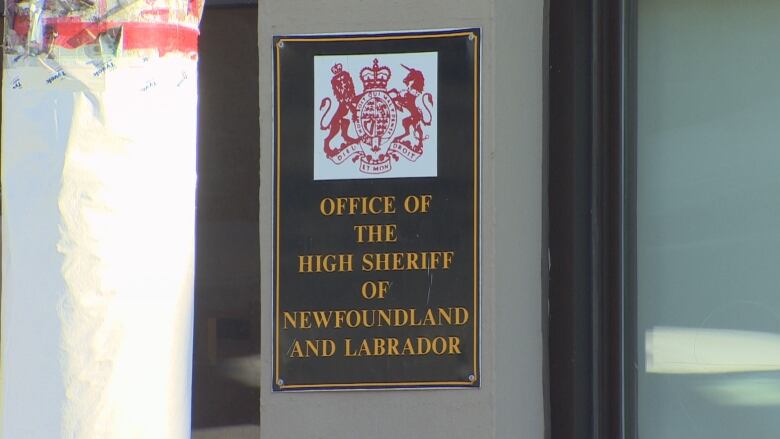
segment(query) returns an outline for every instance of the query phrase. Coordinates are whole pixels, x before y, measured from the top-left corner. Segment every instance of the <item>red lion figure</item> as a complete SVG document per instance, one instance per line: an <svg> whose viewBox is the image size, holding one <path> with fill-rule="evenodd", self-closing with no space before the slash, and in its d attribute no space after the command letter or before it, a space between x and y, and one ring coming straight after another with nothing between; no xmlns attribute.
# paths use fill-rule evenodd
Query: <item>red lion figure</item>
<svg viewBox="0 0 780 439"><path fill-rule="evenodd" d="M424 74L420 71L401 64L408 72L407 76L403 79L403 83L407 86L405 93L400 93L396 90L390 95L394 95L393 101L398 109L407 111L410 114L402 120L402 125L404 129L404 133L394 138L393 142L401 143L420 152L422 151L423 141L429 138L423 132L421 124L426 126L430 126L432 119L431 108L433 104L433 99L431 93L423 93L424 87ZM423 98L423 105L428 117L424 118L420 107L417 106L416 99L422 94ZM401 140L405 137L409 136L413 131L414 137L417 141L417 145L413 145L407 140Z"/></svg>
<svg viewBox="0 0 780 439"><path fill-rule="evenodd" d="M333 93L338 102L338 106L333 114L328 124L324 125L324 121L331 109L332 103L328 96L321 101L320 112L325 108L320 123L321 130L329 130L329 135L325 138L323 148L327 157L333 157L340 151L352 144L358 143L359 139L352 138L348 133L350 121L347 117L351 111L353 121L356 117L355 100L356 93L353 81L349 73L343 70L342 64L338 63L331 68L331 71L334 75L331 81ZM330 143L333 138L340 133L344 140L338 148L331 148Z"/></svg>

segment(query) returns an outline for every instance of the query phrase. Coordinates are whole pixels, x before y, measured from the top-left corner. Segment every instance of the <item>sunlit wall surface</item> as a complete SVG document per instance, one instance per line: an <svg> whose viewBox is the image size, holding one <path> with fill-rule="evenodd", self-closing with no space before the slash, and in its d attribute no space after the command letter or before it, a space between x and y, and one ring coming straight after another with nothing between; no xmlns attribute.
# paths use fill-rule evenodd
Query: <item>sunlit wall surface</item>
<svg viewBox="0 0 780 439"><path fill-rule="evenodd" d="M777 438L780 433L780 182L780 2L773 0L727 1L721 0L639 0L638 45L638 147L637 192L638 254L639 438L644 439L687 439Z"/></svg>

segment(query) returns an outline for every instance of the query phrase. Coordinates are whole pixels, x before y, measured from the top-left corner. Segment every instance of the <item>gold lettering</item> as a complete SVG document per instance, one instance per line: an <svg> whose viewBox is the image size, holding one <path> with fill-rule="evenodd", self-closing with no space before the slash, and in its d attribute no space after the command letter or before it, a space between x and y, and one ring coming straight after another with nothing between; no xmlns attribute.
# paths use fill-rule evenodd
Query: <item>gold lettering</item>
<svg viewBox="0 0 780 439"><path fill-rule="evenodd" d="M436 267L438 266L440 253L438 252L431 252L430 257L430 265L433 270L434 268L432 267Z"/></svg>
<svg viewBox="0 0 780 439"><path fill-rule="evenodd" d="M439 308L438 310L439 324L443 324L446 320L446 324L451 324L452 322L452 318L450 312L451 308L447 309L443 308Z"/></svg>
<svg viewBox="0 0 780 439"><path fill-rule="evenodd" d="M437 326L448 325L461 326L467 324L470 320L470 311L464 307L448 307L446 308L428 308L424 309L408 308L332 310L322 311L310 311L306 310L282 312L282 320L280 324L283 329L339 328L344 327L354 328L361 327L369 328L386 326L397 327ZM382 291L385 283L389 285L389 281L376 281L378 291ZM376 293L378 298L380 293Z"/></svg>
<svg viewBox="0 0 780 439"><path fill-rule="evenodd" d="M297 357L299 358L303 358L304 356L301 346L299 341L295 340L292 345L290 357L293 358Z"/></svg>
<svg viewBox="0 0 780 439"><path fill-rule="evenodd" d="M323 268L325 272L332 272L336 271L336 259L335 255L324 255L322 258L322 264L320 264L319 259L317 272L324 271L320 269Z"/></svg>
<svg viewBox="0 0 780 439"><path fill-rule="evenodd" d="M409 326L413 326L412 327L421 325L420 321L415 319L416 317L416 309L410 309L409 313L410 315L410 321Z"/></svg>
<svg viewBox="0 0 780 439"><path fill-rule="evenodd" d="M432 195L421 195L422 203L421 211L422 213L426 213L429 211L430 205L432 199Z"/></svg>
<svg viewBox="0 0 780 439"><path fill-rule="evenodd" d="M365 272L372 271L397 271L450 269L454 258L454 251L428 251L415 253L416 252L367 253L363 254L361 270Z"/></svg>
<svg viewBox="0 0 780 439"><path fill-rule="evenodd" d="M320 211L323 216L328 216L332 215L335 210L335 203L333 199L329 198L322 198L320 205Z"/></svg>
<svg viewBox="0 0 780 439"><path fill-rule="evenodd" d="M317 273L324 272L328 273L339 272L349 272L353 271L353 254L328 254L324 255L298 255L299 268L298 273Z"/></svg>
<svg viewBox="0 0 780 439"><path fill-rule="evenodd" d="M377 310L380 322L380 327L382 322L383 322L388 326L392 325L391 324L391 317L390 310Z"/></svg>
<svg viewBox="0 0 780 439"><path fill-rule="evenodd" d="M406 326L409 321L409 315L406 309L396 309L395 312L395 326ZM400 317L402 316L403 318Z"/></svg>
<svg viewBox="0 0 780 439"><path fill-rule="evenodd" d="M460 347L459 349L460 341L459 337L450 336L449 338L448 336L449 346L448 352L450 355L457 354L461 354Z"/></svg>
<svg viewBox="0 0 780 439"><path fill-rule="evenodd" d="M376 262L376 269L381 271L385 271L389 270L389 261L390 259L389 254L385 253L386 254L381 254L377 255Z"/></svg>
<svg viewBox="0 0 780 439"><path fill-rule="evenodd" d="M372 328L375 324L375 312L371 312L374 310L370 310L362 309L361 312L362 326L368 328ZM370 315L370 320L369 318Z"/></svg>
<svg viewBox="0 0 780 439"><path fill-rule="evenodd" d="M402 355L414 355L415 351L414 352L414 347L411 341L408 337L405 341L404 346L402 350Z"/></svg>
<svg viewBox="0 0 780 439"><path fill-rule="evenodd" d="M313 272L312 264L313 266L312 260L313 262L313 255L307 255L303 256L298 256L299 260L299 273L304 272Z"/></svg>
<svg viewBox="0 0 780 439"><path fill-rule="evenodd" d="M397 338L388 338L388 355L399 355L398 349L399 341Z"/></svg>
<svg viewBox="0 0 780 439"><path fill-rule="evenodd" d="M424 355L430 352L431 348L431 344L430 340L426 337L418 337L417 340L417 348L416 355Z"/></svg>
<svg viewBox="0 0 780 439"><path fill-rule="evenodd" d="M412 270L418 270L420 269L417 264L418 259L419 255L416 253L408 253L407 256L407 263L409 268L407 269Z"/></svg>
<svg viewBox="0 0 780 439"><path fill-rule="evenodd" d="M450 265L451 265L454 254L454 252L450 251L448 251L443 253L443 259L444 257L443 266L442 264L443 269L449 269Z"/></svg>
<svg viewBox="0 0 780 439"><path fill-rule="evenodd" d="M335 323L334 327L338 329L342 327L344 320L345 312L341 310L339 310L335 312L336 314Z"/></svg>
<svg viewBox="0 0 780 439"><path fill-rule="evenodd" d="M397 242L397 225L393 224L368 224L364 225L356 225L352 227L356 232L356 243L362 243L389 242Z"/></svg>
<svg viewBox="0 0 780 439"><path fill-rule="evenodd" d="M369 202L368 209L368 211L372 214L376 214L383 213L383 210L380 208L376 208L375 206L375 202L380 201L381 201L380 197L372 197Z"/></svg>
<svg viewBox="0 0 780 439"><path fill-rule="evenodd" d="M384 204L384 212L388 214L392 214L395 213L395 208L394 204L395 198L394 196L385 196L384 198L383 196Z"/></svg>
<svg viewBox="0 0 780 439"><path fill-rule="evenodd" d="M382 356L386 354L386 349L385 347L386 343L385 339L381 338L374 338L374 342L373 351L374 355L378 356Z"/></svg>
<svg viewBox="0 0 780 439"><path fill-rule="evenodd" d="M356 310L349 310L346 314L346 320L347 326L351 328L355 328L361 325L360 313Z"/></svg>
<svg viewBox="0 0 780 439"><path fill-rule="evenodd" d="M393 262L392 266L393 266L392 270L395 271L404 270L403 259L404 253L393 253Z"/></svg>
<svg viewBox="0 0 780 439"><path fill-rule="evenodd" d="M284 311L283 316L284 314L284 320L283 329L288 329L288 324L294 328L297 328L297 324L296 313L292 313Z"/></svg>
<svg viewBox="0 0 780 439"><path fill-rule="evenodd" d="M356 212L358 209L359 204L358 203L360 199L355 197L351 197L348 199L349 207L349 212Z"/></svg>
<svg viewBox="0 0 780 439"><path fill-rule="evenodd" d="M432 326L438 325L434 317L434 314L432 309L428 309L422 322L421 325Z"/></svg>
<svg viewBox="0 0 780 439"><path fill-rule="evenodd" d="M319 328L327 328L331 319L332 311L328 311L327 313L323 311L315 311L312 313L315 321L315 325Z"/></svg>
<svg viewBox="0 0 780 439"><path fill-rule="evenodd" d="M364 339L361 343L359 351L357 353L358 356L369 356L372 354L371 353L369 349L368 342Z"/></svg>
<svg viewBox="0 0 780 439"><path fill-rule="evenodd" d="M335 354L336 348L336 344L334 340L326 339L324 340L320 340L320 341L322 345L322 356L327 357L333 356Z"/></svg>
<svg viewBox="0 0 780 439"><path fill-rule="evenodd" d="M314 356L319 356L319 344L314 340L307 340L305 341L306 351L306 357L309 357L312 352Z"/></svg>
<svg viewBox="0 0 780 439"><path fill-rule="evenodd" d="M361 296L365 299L383 299L389 288L389 281L368 281L363 283L361 287Z"/></svg>
<svg viewBox="0 0 780 439"><path fill-rule="evenodd" d="M355 230L357 234L357 238L356 239L357 243L363 243L364 241L363 232L366 227L369 227L366 225L355 225L357 226L353 226L353 230Z"/></svg>
<svg viewBox="0 0 780 439"><path fill-rule="evenodd" d="M469 320L469 312L466 308L460 307L454 308L455 314L455 319L454 325L462 325L466 324Z"/></svg>
<svg viewBox="0 0 780 439"><path fill-rule="evenodd" d="M362 258L362 270L365 271L373 271L374 269L373 259L372 259L370 254L364 254Z"/></svg>
<svg viewBox="0 0 780 439"><path fill-rule="evenodd" d="M446 340L442 337L435 337L432 343L432 346L434 354L439 355L441 355L445 353L447 346Z"/></svg>
<svg viewBox="0 0 780 439"><path fill-rule="evenodd" d="M458 336L439 336L431 338L423 336L419 336L415 338L405 338L402 342L394 337L377 337L370 339L362 339L359 343L359 348L352 350L352 340L348 338L344 339L345 357L386 356L419 356L432 354L437 356L446 355L456 355L462 353L460 346L461 342ZM321 356L325 356L333 352L334 348L329 343L322 343L318 345L311 345L307 342L307 357L309 352L316 352L318 348ZM325 340L317 342L326 342L331 340Z"/></svg>
<svg viewBox="0 0 780 439"><path fill-rule="evenodd" d="M310 312L306 311L303 311L299 313L299 324L301 329L309 329L311 328L311 324L309 320Z"/></svg>
<svg viewBox="0 0 780 439"><path fill-rule="evenodd" d="M329 357L335 354L336 346L334 341L329 339L318 339L314 340L305 340L303 344L299 340L294 340L290 350L290 358L307 358L312 356L317 357Z"/></svg>
<svg viewBox="0 0 780 439"><path fill-rule="evenodd" d="M430 204L432 199L432 195L408 195L404 200L404 209L406 212L411 214L416 213L427 213L430 208Z"/></svg>
<svg viewBox="0 0 780 439"><path fill-rule="evenodd" d="M334 198L328 197L323 198L320 203L320 213L324 216L363 215L394 214L396 211L394 204L395 196L363 196L361 197L338 197Z"/></svg>

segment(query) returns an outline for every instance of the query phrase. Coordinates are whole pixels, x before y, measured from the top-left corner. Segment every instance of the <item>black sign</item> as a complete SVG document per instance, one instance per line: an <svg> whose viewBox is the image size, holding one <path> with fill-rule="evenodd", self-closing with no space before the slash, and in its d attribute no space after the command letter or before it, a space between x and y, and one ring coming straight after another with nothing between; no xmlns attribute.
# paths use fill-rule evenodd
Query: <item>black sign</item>
<svg viewBox="0 0 780 439"><path fill-rule="evenodd" d="M273 315L274 390L437 387L479 387L480 270L479 239L480 174L479 61L480 33L478 28L437 32L279 37L274 38L275 111Z"/></svg>

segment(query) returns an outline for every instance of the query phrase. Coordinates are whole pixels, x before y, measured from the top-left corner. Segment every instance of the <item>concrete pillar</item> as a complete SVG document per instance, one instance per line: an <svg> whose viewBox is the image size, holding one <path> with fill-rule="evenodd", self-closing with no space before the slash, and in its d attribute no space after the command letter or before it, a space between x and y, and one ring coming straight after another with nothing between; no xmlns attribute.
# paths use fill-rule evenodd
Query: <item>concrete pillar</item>
<svg viewBox="0 0 780 439"><path fill-rule="evenodd" d="M335 439L432 438L540 438L544 436L542 256L543 56L544 2L540 0L336 0L313 2L306 0L260 0L259 9L261 164L261 230L263 331L261 393L261 434L263 438L296 439L306 437ZM271 213L273 148L272 35L435 29L478 26L482 28L482 277L482 380L480 389L391 391L272 393L271 321L272 278L271 267L272 242Z"/></svg>

